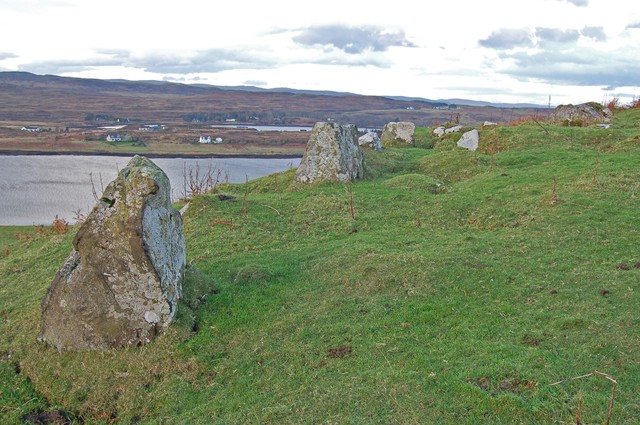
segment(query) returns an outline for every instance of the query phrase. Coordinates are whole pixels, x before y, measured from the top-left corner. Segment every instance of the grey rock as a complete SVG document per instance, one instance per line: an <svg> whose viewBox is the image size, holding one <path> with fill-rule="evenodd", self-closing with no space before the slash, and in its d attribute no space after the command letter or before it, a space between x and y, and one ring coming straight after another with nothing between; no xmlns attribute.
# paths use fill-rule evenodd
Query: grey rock
<svg viewBox="0 0 640 425"><path fill-rule="evenodd" d="M448 128L445 129L445 134L454 133L454 132L458 132L462 129L462 125L458 125Z"/></svg>
<svg viewBox="0 0 640 425"><path fill-rule="evenodd" d="M445 132L445 128L444 126L440 126L436 128L435 128L433 132L436 136L440 137L444 136Z"/></svg>
<svg viewBox="0 0 640 425"><path fill-rule="evenodd" d="M483 127L492 126L496 126L497 124L497 123L489 121L485 121L483 124Z"/></svg>
<svg viewBox="0 0 640 425"><path fill-rule="evenodd" d="M107 187L102 197L79 229L73 241L74 249L56 275L42 303L42 332L41 339L61 350L100 350L146 344L168 326L174 318L181 293L186 259L186 247L181 216L171 205L169 180L162 170L145 157L135 156Z"/></svg>
<svg viewBox="0 0 640 425"><path fill-rule="evenodd" d="M352 124L340 125L335 123L319 122L314 125L313 129L300 165L296 173L296 180L300 182L309 183L326 180L336 180L343 181L352 180L362 177L364 162L363 153L357 141L357 128Z"/></svg>
<svg viewBox="0 0 640 425"><path fill-rule="evenodd" d="M370 131L365 134L359 137L358 142L359 146L368 148L372 148L378 151L382 149L382 145L379 135L374 131Z"/></svg>
<svg viewBox="0 0 640 425"><path fill-rule="evenodd" d="M391 122L384 125L382 133L381 139L383 147L388 147L414 145L415 124L411 122Z"/></svg>
<svg viewBox="0 0 640 425"><path fill-rule="evenodd" d="M559 105L553 112L550 119L555 122L576 121L581 121L586 124L599 123L604 122L612 116L612 112L607 108L603 108L597 103L592 102L576 105Z"/></svg>
<svg viewBox="0 0 640 425"><path fill-rule="evenodd" d="M474 129L467 132L465 132L457 143L457 146L468 149L470 151L474 151L478 148L479 144L479 138L480 138L478 130Z"/></svg>

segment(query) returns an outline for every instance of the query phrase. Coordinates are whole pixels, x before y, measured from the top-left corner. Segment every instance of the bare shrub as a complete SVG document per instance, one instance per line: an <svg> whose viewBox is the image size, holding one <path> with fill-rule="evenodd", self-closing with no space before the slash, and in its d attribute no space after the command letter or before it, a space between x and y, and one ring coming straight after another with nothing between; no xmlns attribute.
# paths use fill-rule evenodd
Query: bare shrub
<svg viewBox="0 0 640 425"><path fill-rule="evenodd" d="M181 199L186 201L190 200L193 196L210 192L214 190L221 181L222 171L216 167L210 162L206 171L201 169L200 165L197 161L195 167L187 167L186 163L184 164L183 171L183 195Z"/></svg>
<svg viewBox="0 0 640 425"><path fill-rule="evenodd" d="M86 220L87 216L87 215L82 213L81 209L78 209L73 212L74 216L74 218L73 218L76 223L77 224L81 224Z"/></svg>

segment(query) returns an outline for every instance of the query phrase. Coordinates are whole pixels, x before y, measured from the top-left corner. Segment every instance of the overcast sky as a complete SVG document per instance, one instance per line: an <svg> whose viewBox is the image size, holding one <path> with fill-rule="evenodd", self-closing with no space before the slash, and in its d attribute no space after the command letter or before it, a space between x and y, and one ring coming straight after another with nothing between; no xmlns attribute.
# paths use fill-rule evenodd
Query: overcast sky
<svg viewBox="0 0 640 425"><path fill-rule="evenodd" d="M159 0L0 0L0 71L19 71L77 77L164 80L177 82L343 91L361 94L414 96L432 99L461 98L499 102L521 102L546 104L550 95L552 104L607 100L617 96L625 103L640 95L640 7L635 0L449 0L435 2L396 0L392 2L332 0L313 2L276 0L214 1L185 0L166 2Z"/></svg>

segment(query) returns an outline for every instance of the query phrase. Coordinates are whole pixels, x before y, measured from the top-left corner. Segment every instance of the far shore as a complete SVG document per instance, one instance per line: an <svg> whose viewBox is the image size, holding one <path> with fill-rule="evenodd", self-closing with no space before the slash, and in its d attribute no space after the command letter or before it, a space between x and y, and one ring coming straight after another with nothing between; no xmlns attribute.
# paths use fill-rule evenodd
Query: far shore
<svg viewBox="0 0 640 425"><path fill-rule="evenodd" d="M18 156L22 155L29 156L33 155L48 156L60 156L64 155L71 156L104 156L131 157L137 155L141 155L150 158L179 158L188 159L211 158L255 158L276 159L301 158L302 154L254 154L232 153L227 154L211 153L143 153L107 152L69 151L25 150L0 150L0 155L9 156Z"/></svg>

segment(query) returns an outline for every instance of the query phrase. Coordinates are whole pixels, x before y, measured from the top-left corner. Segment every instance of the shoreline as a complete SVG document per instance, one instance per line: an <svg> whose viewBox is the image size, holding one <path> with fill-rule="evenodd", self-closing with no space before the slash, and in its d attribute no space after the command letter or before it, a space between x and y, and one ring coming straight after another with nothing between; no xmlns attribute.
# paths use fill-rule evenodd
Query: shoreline
<svg viewBox="0 0 640 425"><path fill-rule="evenodd" d="M0 156L104 156L127 157L132 157L136 155L140 155L150 158L173 158L190 159L213 158L246 158L269 159L289 159L302 158L303 154L244 154L240 153L234 154L230 154L178 153L128 153L118 152L114 153L108 152L65 151L57 151L35 150L24 151L20 150L0 150Z"/></svg>

